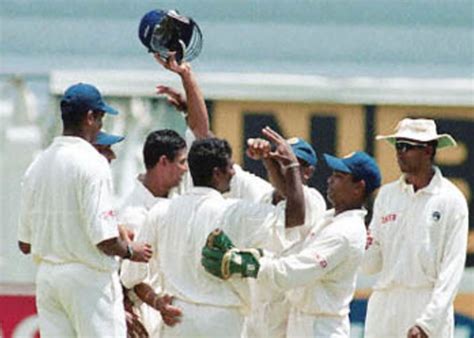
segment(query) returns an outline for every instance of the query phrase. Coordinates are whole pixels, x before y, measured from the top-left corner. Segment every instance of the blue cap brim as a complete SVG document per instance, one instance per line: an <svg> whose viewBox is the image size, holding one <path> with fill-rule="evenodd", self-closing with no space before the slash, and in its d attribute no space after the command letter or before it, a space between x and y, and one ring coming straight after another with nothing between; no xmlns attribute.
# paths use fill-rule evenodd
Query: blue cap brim
<svg viewBox="0 0 474 338"><path fill-rule="evenodd" d="M125 137L111 134L108 134L104 132L100 132L97 136L94 144L97 145L112 145L117 143L123 141Z"/></svg>
<svg viewBox="0 0 474 338"><path fill-rule="evenodd" d="M352 172L350 168L344 163L343 159L339 158L326 154L324 154L324 157L327 164L330 168L336 171L347 173L351 174Z"/></svg>
<svg viewBox="0 0 474 338"><path fill-rule="evenodd" d="M101 108L103 111L109 114L114 115L118 115L119 113L118 111L107 104L105 103L104 102Z"/></svg>

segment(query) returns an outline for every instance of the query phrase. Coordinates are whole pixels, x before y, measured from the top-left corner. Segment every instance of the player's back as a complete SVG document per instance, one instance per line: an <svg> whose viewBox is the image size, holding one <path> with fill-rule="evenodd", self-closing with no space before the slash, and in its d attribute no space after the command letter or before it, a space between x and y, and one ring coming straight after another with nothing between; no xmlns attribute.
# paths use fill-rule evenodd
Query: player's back
<svg viewBox="0 0 474 338"><path fill-rule="evenodd" d="M100 200L105 196L94 196L90 188L97 184L111 185L106 189L111 191L112 184L107 163L89 143L78 137L61 136L56 138L53 142L33 163L25 174L22 213L20 223L31 235L32 252L36 260L44 260L54 263L63 263L76 262L88 264L96 268L108 270L114 267L113 259L100 253L93 242L95 235L90 223L93 222L93 215L88 214L84 210L99 210Z"/></svg>
<svg viewBox="0 0 474 338"><path fill-rule="evenodd" d="M219 192L211 188L195 187L191 191L180 197L170 200L169 207L159 222L158 234L159 242L158 247L161 270L164 278L163 285L166 292L173 294L176 298L193 303L228 307L233 306L239 307L241 303L237 295L233 292L230 284L207 273L201 265L201 251L210 232L219 226L221 218L229 202L225 200Z"/></svg>

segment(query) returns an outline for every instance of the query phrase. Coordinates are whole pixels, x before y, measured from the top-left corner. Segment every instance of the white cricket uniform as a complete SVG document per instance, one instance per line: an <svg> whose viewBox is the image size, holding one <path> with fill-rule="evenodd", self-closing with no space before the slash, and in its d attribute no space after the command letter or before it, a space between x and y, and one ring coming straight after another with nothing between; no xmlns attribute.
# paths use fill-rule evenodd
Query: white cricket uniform
<svg viewBox="0 0 474 338"><path fill-rule="evenodd" d="M112 205L113 184L108 163L92 146L82 138L69 136L58 136L53 142L29 167L24 177L18 236L19 241L30 243L34 261L39 264L36 280L36 297L41 335L45 337L70 337L75 336L102 337L106 336L125 337L126 333L122 291L117 274L118 264L116 259L101 252L96 245L101 242L118 236L117 220Z"/></svg>
<svg viewBox="0 0 474 338"><path fill-rule="evenodd" d="M129 229L134 231L136 237L142 228L150 209L155 205L166 199L161 197L155 197L143 184L137 176L134 188L130 195L126 198L120 209L119 216L120 223ZM158 337L161 327L162 322L160 313L145 303L141 302L130 290L129 295L138 311L142 322L150 336L151 337ZM157 293L161 293L161 287L158 276L159 266L157 266L157 261L151 261L149 265L150 272L147 279L144 282L150 285ZM129 275L124 278L121 272L122 283L127 289L131 289L138 283L134 283L135 276ZM122 261L122 268L130 263L129 259Z"/></svg>
<svg viewBox="0 0 474 338"><path fill-rule="evenodd" d="M224 229L237 247L263 247L275 231L282 231L284 224L284 210L268 204L254 204L234 199L226 199L215 189L203 187L195 187L184 195L160 204L151 211L139 238L152 244L155 250L151 260L158 260L164 292L174 295L176 300L174 304L183 309L183 317L181 323L172 328L165 326L162 332L163 336L173 336L240 337L242 329L243 317L248 309L248 293L246 281L239 278L224 281L207 273L201 265L201 251L210 232L219 227ZM148 272L145 265L131 263L123 274L141 275L142 281L146 278Z"/></svg>
<svg viewBox="0 0 474 338"><path fill-rule="evenodd" d="M284 250L281 257L263 257L260 261L259 280L270 288L282 291L288 291L288 298L291 304L290 316L288 320L287 337L349 337L350 333L349 315L349 306L354 294L356 283L356 274L362 260L365 248L366 238L364 219L367 211L359 209L346 211L336 215L333 208L325 213L320 221L305 239Z"/></svg>
<svg viewBox="0 0 474 338"><path fill-rule="evenodd" d="M363 266L364 271L368 273L381 272L373 288L373 292L369 300L365 331L365 337L405 337L410 327L418 325L431 337L452 337L454 328L453 302L463 272L466 252L468 228L468 208L464 196L451 182L443 177L439 169L435 167L435 174L428 186L415 192L412 185L407 185L403 177L382 187L375 202L373 218L370 227L374 241L367 251Z"/></svg>

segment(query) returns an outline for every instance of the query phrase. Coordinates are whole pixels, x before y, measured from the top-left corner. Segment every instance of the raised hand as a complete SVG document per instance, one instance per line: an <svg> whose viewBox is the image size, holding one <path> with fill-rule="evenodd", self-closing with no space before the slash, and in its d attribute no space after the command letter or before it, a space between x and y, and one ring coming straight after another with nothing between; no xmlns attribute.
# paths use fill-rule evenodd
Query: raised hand
<svg viewBox="0 0 474 338"><path fill-rule="evenodd" d="M183 75L190 72L191 68L190 64L186 62L182 62L180 65L176 60L176 52L169 52L169 55L165 62L161 57L159 53L155 53L154 56L157 62L165 68L169 70L178 74Z"/></svg>
<svg viewBox="0 0 474 338"><path fill-rule="evenodd" d="M269 152L268 156L272 158L279 162L282 166L287 166L294 163L298 163L297 159L292 150L291 147L285 139L279 134L268 126L262 129L263 135L271 142L275 145L275 150L270 152Z"/></svg>
<svg viewBox="0 0 474 338"><path fill-rule="evenodd" d="M248 157L254 160L260 160L268 157L271 150L271 146L270 142L261 138L249 138L247 141L247 148L246 153Z"/></svg>
<svg viewBox="0 0 474 338"><path fill-rule="evenodd" d="M156 93L165 95L167 97L168 103L175 107L178 111L186 112L187 110L187 105L186 98L179 92L175 89L174 88L162 85L157 85L156 88Z"/></svg>

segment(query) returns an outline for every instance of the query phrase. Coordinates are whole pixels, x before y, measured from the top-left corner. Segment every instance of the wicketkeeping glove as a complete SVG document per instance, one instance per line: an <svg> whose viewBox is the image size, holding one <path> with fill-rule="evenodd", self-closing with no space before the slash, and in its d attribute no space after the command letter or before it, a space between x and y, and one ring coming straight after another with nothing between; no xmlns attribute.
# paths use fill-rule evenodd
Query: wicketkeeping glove
<svg viewBox="0 0 474 338"><path fill-rule="evenodd" d="M206 271L224 280L230 278L233 274L238 273L243 277L249 277L256 278L260 267L259 260L263 255L263 251L260 249L246 249L242 250L235 248L229 237L220 229L215 229L208 237L206 243L202 250L202 254L201 263Z"/></svg>

